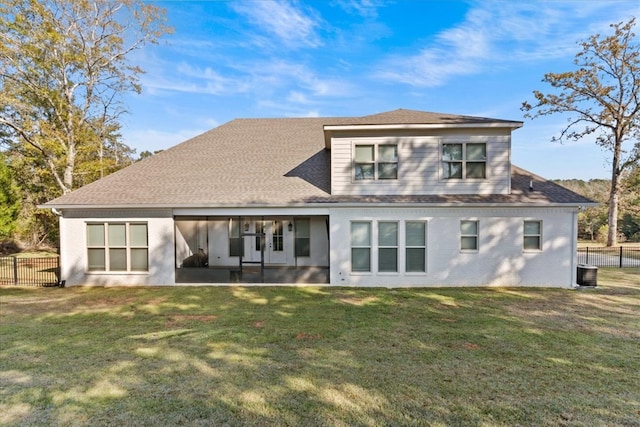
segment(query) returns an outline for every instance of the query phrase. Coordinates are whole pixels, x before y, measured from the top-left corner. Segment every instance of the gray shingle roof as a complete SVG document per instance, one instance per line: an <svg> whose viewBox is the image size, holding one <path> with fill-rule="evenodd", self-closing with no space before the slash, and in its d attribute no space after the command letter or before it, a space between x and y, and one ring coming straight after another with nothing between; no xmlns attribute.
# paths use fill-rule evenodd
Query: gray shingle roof
<svg viewBox="0 0 640 427"><path fill-rule="evenodd" d="M49 202L43 206L60 208L85 207L202 207L262 205L267 206L312 203L484 203L583 204L591 201L548 181L517 168L512 169L512 195L388 196L339 197L330 195L330 156L324 145L324 125L408 123L518 123L508 121L405 110L396 110L391 112L355 118L307 118L237 119L202 134L97 181ZM529 183L534 180L534 191L528 191Z"/></svg>

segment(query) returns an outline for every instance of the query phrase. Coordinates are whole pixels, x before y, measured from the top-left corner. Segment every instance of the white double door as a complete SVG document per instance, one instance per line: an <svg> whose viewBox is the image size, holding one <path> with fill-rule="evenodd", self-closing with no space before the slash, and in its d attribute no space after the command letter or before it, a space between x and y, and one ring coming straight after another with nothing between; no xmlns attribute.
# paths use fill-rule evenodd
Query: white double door
<svg viewBox="0 0 640 427"><path fill-rule="evenodd" d="M259 262L263 248L264 246L264 260L265 264L286 264L287 260L287 243L285 233L285 221L281 219L261 219L253 218L249 220L250 228L249 233L254 233L256 236L247 236L245 242L249 247L247 252L250 256L250 261L255 262Z"/></svg>

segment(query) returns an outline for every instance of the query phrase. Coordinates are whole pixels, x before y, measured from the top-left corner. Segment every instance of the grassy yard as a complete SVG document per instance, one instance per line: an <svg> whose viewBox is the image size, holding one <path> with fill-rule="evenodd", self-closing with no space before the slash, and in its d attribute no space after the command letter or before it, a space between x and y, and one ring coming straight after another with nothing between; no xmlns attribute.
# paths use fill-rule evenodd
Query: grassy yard
<svg viewBox="0 0 640 427"><path fill-rule="evenodd" d="M599 270L599 288L586 290L523 289L390 289L197 287L147 288L0 288L0 425L204 425L321 425L334 426L423 425L446 426L587 426L640 425L640 270Z"/></svg>

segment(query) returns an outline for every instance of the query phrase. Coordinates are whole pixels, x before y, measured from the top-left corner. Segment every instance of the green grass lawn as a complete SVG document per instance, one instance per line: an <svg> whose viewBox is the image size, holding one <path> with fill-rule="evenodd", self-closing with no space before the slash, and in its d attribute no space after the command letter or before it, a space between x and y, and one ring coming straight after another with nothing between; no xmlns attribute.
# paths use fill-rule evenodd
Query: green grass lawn
<svg viewBox="0 0 640 427"><path fill-rule="evenodd" d="M497 289L374 289L258 287L82 288L0 288L0 425L203 425L288 425L367 426L390 425L481 426L587 426L640 425L640 270L600 270L597 289L573 290L507 288Z"/></svg>

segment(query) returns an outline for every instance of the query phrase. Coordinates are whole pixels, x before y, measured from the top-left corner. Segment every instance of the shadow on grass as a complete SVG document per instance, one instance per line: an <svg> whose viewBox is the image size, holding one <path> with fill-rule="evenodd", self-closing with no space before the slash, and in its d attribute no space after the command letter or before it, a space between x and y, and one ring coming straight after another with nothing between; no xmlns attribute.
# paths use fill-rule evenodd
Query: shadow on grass
<svg viewBox="0 0 640 427"><path fill-rule="evenodd" d="M640 286L616 285L586 292L538 289L350 289L328 288L127 288L1 289L0 332L0 423L8 425L37 424L60 425L178 425L510 425L631 424L638 421L640 362L636 356L640 327Z"/></svg>

